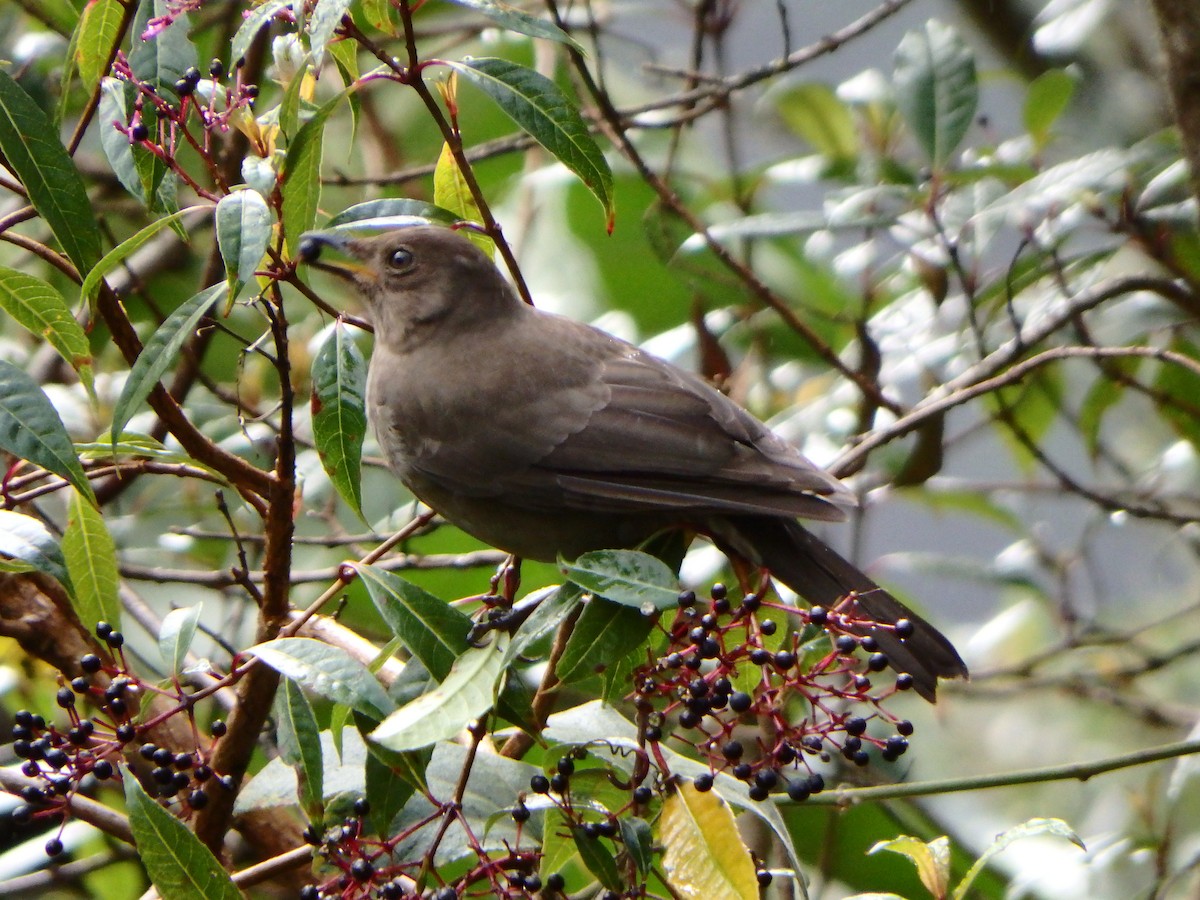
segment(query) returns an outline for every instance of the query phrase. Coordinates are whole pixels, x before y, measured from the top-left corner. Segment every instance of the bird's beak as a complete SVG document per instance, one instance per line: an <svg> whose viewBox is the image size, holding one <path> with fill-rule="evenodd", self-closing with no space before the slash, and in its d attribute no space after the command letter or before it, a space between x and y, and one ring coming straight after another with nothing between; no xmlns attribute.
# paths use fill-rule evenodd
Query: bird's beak
<svg viewBox="0 0 1200 900"><path fill-rule="evenodd" d="M351 233L332 230L312 231L302 234L298 247L298 257L301 261L318 269L329 272L351 281L374 280L374 274L371 268L363 263L357 251L356 240ZM327 248L333 250L339 258L334 262L320 259Z"/></svg>

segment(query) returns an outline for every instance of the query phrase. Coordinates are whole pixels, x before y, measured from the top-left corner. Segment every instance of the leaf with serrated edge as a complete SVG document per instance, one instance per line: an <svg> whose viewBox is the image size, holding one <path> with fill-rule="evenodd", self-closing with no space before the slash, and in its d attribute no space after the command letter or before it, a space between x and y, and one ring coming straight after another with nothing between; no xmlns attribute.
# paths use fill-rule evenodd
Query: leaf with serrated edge
<svg viewBox="0 0 1200 900"><path fill-rule="evenodd" d="M366 403L366 360L353 337L342 322L338 320L313 360L311 409L314 441L322 466L341 497L362 519L361 470L361 452L367 426Z"/></svg>
<svg viewBox="0 0 1200 900"><path fill-rule="evenodd" d="M569 638L556 670L558 676L565 684L579 681L595 675L627 656L637 651L653 627L656 617L644 615L640 610L621 605L599 597L593 597L585 606Z"/></svg>
<svg viewBox="0 0 1200 900"><path fill-rule="evenodd" d="M344 705L376 719L381 719L393 710L394 705L379 682L366 667L349 655L345 650L309 638L283 638L253 646L245 652L255 656L280 673L295 680L315 694Z"/></svg>
<svg viewBox="0 0 1200 900"><path fill-rule="evenodd" d="M691 782L682 782L664 802L657 828L658 841L664 846L663 865L667 880L679 897L703 900L719 897L725 900L757 900L759 892L755 868L750 852L739 836L732 811L713 791L699 792Z"/></svg>
<svg viewBox="0 0 1200 900"><path fill-rule="evenodd" d="M585 553L573 562L559 561L560 570L573 582L598 595L617 603L643 611L664 610L676 607L679 595L678 580L666 564L650 554L634 550L602 550Z"/></svg>
<svg viewBox="0 0 1200 900"><path fill-rule="evenodd" d="M274 706L281 757L296 770L300 805L312 822L321 820L323 806L324 763L319 727L312 707L300 686L292 679L284 678L276 695Z"/></svg>
<svg viewBox="0 0 1200 900"><path fill-rule="evenodd" d="M473 624L471 619L438 597L386 570L373 566L355 563L353 567L358 573L383 620L413 656L421 662L436 680L441 681L446 678L456 660L469 646L467 638Z"/></svg>
<svg viewBox="0 0 1200 900"><path fill-rule="evenodd" d="M0 267L0 307L22 326L40 338L44 338L78 374L89 394L94 396L92 357L86 334L71 312L65 298L49 284L35 277L13 269Z"/></svg>
<svg viewBox="0 0 1200 900"><path fill-rule="evenodd" d="M176 900L242 900L243 896L213 854L185 824L148 796L131 772L125 770L123 780L126 808L139 857L160 897Z"/></svg>
<svg viewBox="0 0 1200 900"><path fill-rule="evenodd" d="M231 289L231 301L244 283L252 278L267 249L272 233L272 216L267 203L256 190L247 189L237 191L222 198L216 207L215 222L218 245Z"/></svg>
<svg viewBox="0 0 1200 900"><path fill-rule="evenodd" d="M494 58L478 58L448 63L465 78L489 95L514 121L560 162L579 177L605 208L608 230L612 228L614 215L611 171L604 156L577 110L554 82L532 70L506 60Z"/></svg>
<svg viewBox="0 0 1200 900"><path fill-rule="evenodd" d="M95 504L95 496L75 452L73 445L57 411L42 390L24 370L4 360L0 360L0 449L62 477Z"/></svg>
<svg viewBox="0 0 1200 900"><path fill-rule="evenodd" d="M159 651L165 665L172 676L177 676L183 672L187 655L192 645L202 610L202 603L189 607L185 607L172 610L163 617L158 637Z"/></svg>
<svg viewBox="0 0 1200 900"><path fill-rule="evenodd" d="M63 555L54 537L39 520L17 512L0 509L0 554L18 561L24 565L9 567L7 571L24 571L35 570L51 576L69 588L70 581Z"/></svg>
<svg viewBox="0 0 1200 900"><path fill-rule="evenodd" d="M6 165L18 178L27 191L29 201L45 221L69 258L81 273L86 273L100 256L100 235L83 180L59 139L57 130L38 105L7 73L0 71L0 151L4 156Z"/></svg>
<svg viewBox="0 0 1200 900"><path fill-rule="evenodd" d="M119 575L115 545L100 511L77 492L73 490L69 504L67 526L62 535L62 551L74 590L74 605L80 621L92 632L99 621L106 621L119 629L121 606L119 598Z"/></svg>
<svg viewBox="0 0 1200 900"><path fill-rule="evenodd" d="M111 435L114 442L142 402L147 398L165 372L174 365L177 356L183 345L194 332L199 322L225 290L225 284L217 284L200 291L173 311L148 341L135 361L114 408Z"/></svg>
<svg viewBox="0 0 1200 900"><path fill-rule="evenodd" d="M439 685L393 713L369 736L370 740L392 750L413 750L450 738L492 708L497 687L503 673L503 652L508 636L497 632L487 646L467 650L455 663L447 677Z"/></svg>

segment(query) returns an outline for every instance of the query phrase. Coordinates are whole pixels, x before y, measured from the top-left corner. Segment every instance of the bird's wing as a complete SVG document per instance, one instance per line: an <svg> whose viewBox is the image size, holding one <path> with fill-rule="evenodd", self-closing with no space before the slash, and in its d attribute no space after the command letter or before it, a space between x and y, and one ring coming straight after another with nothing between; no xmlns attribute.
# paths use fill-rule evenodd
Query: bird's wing
<svg viewBox="0 0 1200 900"><path fill-rule="evenodd" d="M507 502L533 509L620 512L663 512L674 509L684 516L739 512L837 520L844 517L839 507L853 502L845 488L732 401L697 378L649 354L578 323L541 314L540 347L529 353L498 354L498 358L537 360L520 373L508 370L495 379L479 371L480 389L452 415L457 428L471 429L470 440L441 440L435 410L409 410L427 420L411 431L421 435L422 446L412 448L410 464L420 476L458 494L501 497ZM493 362L479 359L476 365L488 368ZM486 385L506 385L500 393Z"/></svg>

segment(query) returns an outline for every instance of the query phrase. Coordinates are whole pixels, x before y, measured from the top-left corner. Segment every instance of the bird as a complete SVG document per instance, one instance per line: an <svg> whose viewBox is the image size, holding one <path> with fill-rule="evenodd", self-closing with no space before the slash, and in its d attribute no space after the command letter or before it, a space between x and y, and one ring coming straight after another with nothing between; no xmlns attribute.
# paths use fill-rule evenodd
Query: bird
<svg viewBox="0 0 1200 900"><path fill-rule="evenodd" d="M552 562L594 550L635 547L661 531L678 528L706 536L731 558L762 568L813 605L838 610L852 600L860 617L851 633L873 638L893 669L911 676L913 689L932 703L940 678L968 677L967 667L948 639L799 523L843 520L856 499L847 487L702 378L597 328L525 303L485 252L454 228L417 222L376 232L337 228L305 232L297 246L299 260L351 282L364 299L376 334L367 374L367 416L388 466L418 499L465 532L518 558Z"/></svg>

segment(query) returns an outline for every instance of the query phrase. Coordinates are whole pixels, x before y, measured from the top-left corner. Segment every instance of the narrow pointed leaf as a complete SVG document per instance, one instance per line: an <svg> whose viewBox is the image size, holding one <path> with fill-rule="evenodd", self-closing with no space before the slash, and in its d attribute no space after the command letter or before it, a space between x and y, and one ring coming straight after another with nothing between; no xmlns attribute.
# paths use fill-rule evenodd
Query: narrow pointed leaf
<svg viewBox="0 0 1200 900"><path fill-rule="evenodd" d="M589 872L597 878L603 886L612 891L619 891L622 887L622 879L612 852L599 840L594 836L588 836L581 825L571 828L573 838L580 857Z"/></svg>
<svg viewBox="0 0 1200 900"><path fill-rule="evenodd" d="M106 621L119 628L121 605L118 592L119 576L115 545L101 513L92 503L74 490L69 505L67 526L62 537L62 550L73 587L74 606L81 622L92 632L99 621Z"/></svg>
<svg viewBox="0 0 1200 900"><path fill-rule="evenodd" d="M95 496L76 454L70 438L56 410L42 390L24 370L4 360L0 360L0 449L62 477L95 505Z"/></svg>
<svg viewBox="0 0 1200 900"><path fill-rule="evenodd" d="M225 284L217 284L200 291L173 311L143 348L133 366L115 406L111 434L114 443L130 419L148 396L166 371L172 367L182 346L194 332L199 322L225 290Z"/></svg>
<svg viewBox="0 0 1200 900"><path fill-rule="evenodd" d="M338 321L313 361L311 406L314 441L323 467L339 494L361 518L362 512L361 479L361 450L367 427L366 404L367 361L344 324Z"/></svg>
<svg viewBox="0 0 1200 900"><path fill-rule="evenodd" d="M333 217L325 227L334 228L371 220L399 217L416 217L428 219L432 222L448 225L454 225L460 221L460 217L451 211L425 201L406 198L380 198L353 205Z"/></svg>
<svg viewBox="0 0 1200 900"><path fill-rule="evenodd" d="M258 657L269 666L284 675L295 680L315 694L349 707L377 720L384 718L394 707L380 683L370 671L342 649L309 638L286 638L263 643L250 648L247 653Z"/></svg>
<svg viewBox="0 0 1200 900"><path fill-rule="evenodd" d="M573 562L559 561L560 569L571 581L590 591L611 601L649 613L673 608L678 604L679 586L677 578L667 565L650 554L634 550L603 550L585 553Z"/></svg>
<svg viewBox="0 0 1200 900"><path fill-rule="evenodd" d="M893 839L877 843L867 852L873 854L884 850L905 856L914 864L923 885L934 897L947 897L948 883L950 872L950 847L949 840L943 836L927 842L904 834Z"/></svg>
<svg viewBox="0 0 1200 900"><path fill-rule="evenodd" d="M275 699L275 715L280 753L284 761L296 770L298 793L301 807L311 821L320 822L323 810L323 784L324 764L319 727L312 707L300 686L290 678L284 678Z"/></svg>
<svg viewBox="0 0 1200 900"><path fill-rule="evenodd" d="M269 0L256 7L245 17L234 36L231 46L231 61L235 64L245 56L258 33L280 12L292 7L292 0Z"/></svg>
<svg viewBox="0 0 1200 900"><path fill-rule="evenodd" d="M282 217L286 243L289 254L294 256L300 235L313 227L320 198L320 170L323 153L323 131L328 118L344 98L340 94L325 104L302 126L288 146L282 173Z"/></svg>
<svg viewBox="0 0 1200 900"><path fill-rule="evenodd" d="M700 792L689 782L683 782L664 803L657 829L658 840L664 848L663 865L667 880L679 896L698 900L719 897L729 900L757 900L759 893L754 864L749 851L739 835L732 810L712 791Z"/></svg>
<svg viewBox="0 0 1200 900"><path fill-rule="evenodd" d="M90 395L94 395L92 358L89 342L82 328L76 320L63 296L49 284L35 277L16 270L0 267L0 307L17 322L32 333L46 340L77 373Z"/></svg>
<svg viewBox="0 0 1200 900"><path fill-rule="evenodd" d="M173 225L190 212L209 211L213 207L205 206L194 206L179 210L170 215L159 217L104 255L90 271L81 286L81 296L90 304L94 299L104 278L113 271L120 267L123 262L165 228Z"/></svg>
<svg viewBox="0 0 1200 900"><path fill-rule="evenodd" d="M457 5L474 10L490 19L504 29L531 37L546 39L570 46L582 52L582 47L564 31L556 25L544 19L533 16L516 7L498 0L449 0Z"/></svg>
<svg viewBox="0 0 1200 900"><path fill-rule="evenodd" d="M896 50L893 80L898 108L934 166L942 167L955 151L971 126L978 103L978 84L973 53L954 28L933 19L926 23L924 29L909 31Z"/></svg>
<svg viewBox="0 0 1200 900"><path fill-rule="evenodd" d="M88 92L94 91L100 80L107 72L105 65L114 45L119 38L120 24L124 14L124 7L120 0L94 0L84 8L77 31L77 41L75 47L75 58L82 81Z"/></svg>
<svg viewBox="0 0 1200 900"><path fill-rule="evenodd" d="M100 256L100 236L83 181L61 142L56 128L35 102L7 73L0 71L0 149L8 167L24 185L30 201L58 240L67 256L81 273L86 273Z"/></svg>
<svg viewBox="0 0 1200 900"><path fill-rule="evenodd" d="M0 510L0 555L24 564L16 566L5 566L4 571L39 571L54 578L65 586L70 587L70 580L62 552L54 538L40 521L32 517L8 510Z"/></svg>
<svg viewBox="0 0 1200 900"><path fill-rule="evenodd" d="M578 176L603 206L610 231L614 215L611 170L578 110L553 81L526 67L499 58L477 58L448 64L491 97L512 119L555 158Z"/></svg>
<svg viewBox="0 0 1200 900"><path fill-rule="evenodd" d="M455 662L450 672L440 685L389 715L369 737L371 741L394 751L415 750L450 738L492 708L498 685L504 671L503 660L507 636L497 632L487 646L469 649Z"/></svg>
<svg viewBox="0 0 1200 900"><path fill-rule="evenodd" d="M196 605L172 610L164 616L158 637L159 651L169 673L175 677L182 673L197 630L203 604Z"/></svg>
<svg viewBox="0 0 1200 900"><path fill-rule="evenodd" d="M132 773L125 771L123 779L126 807L138 852L138 856L160 897L176 900L242 900L243 896L213 854L186 825L148 796Z"/></svg>
<svg viewBox="0 0 1200 900"><path fill-rule="evenodd" d="M470 618L441 599L381 568L355 563L355 568L367 589L372 600L385 622L413 656L419 660L436 680L443 681L448 675L454 662L469 647L467 637L473 624Z"/></svg>
<svg viewBox="0 0 1200 900"><path fill-rule="evenodd" d="M1083 841L1066 822L1056 818L1034 818L1001 833L976 861L952 893L952 900L964 900L976 879L993 857L1018 840L1031 837L1050 836L1064 838L1083 850L1087 849Z"/></svg>

